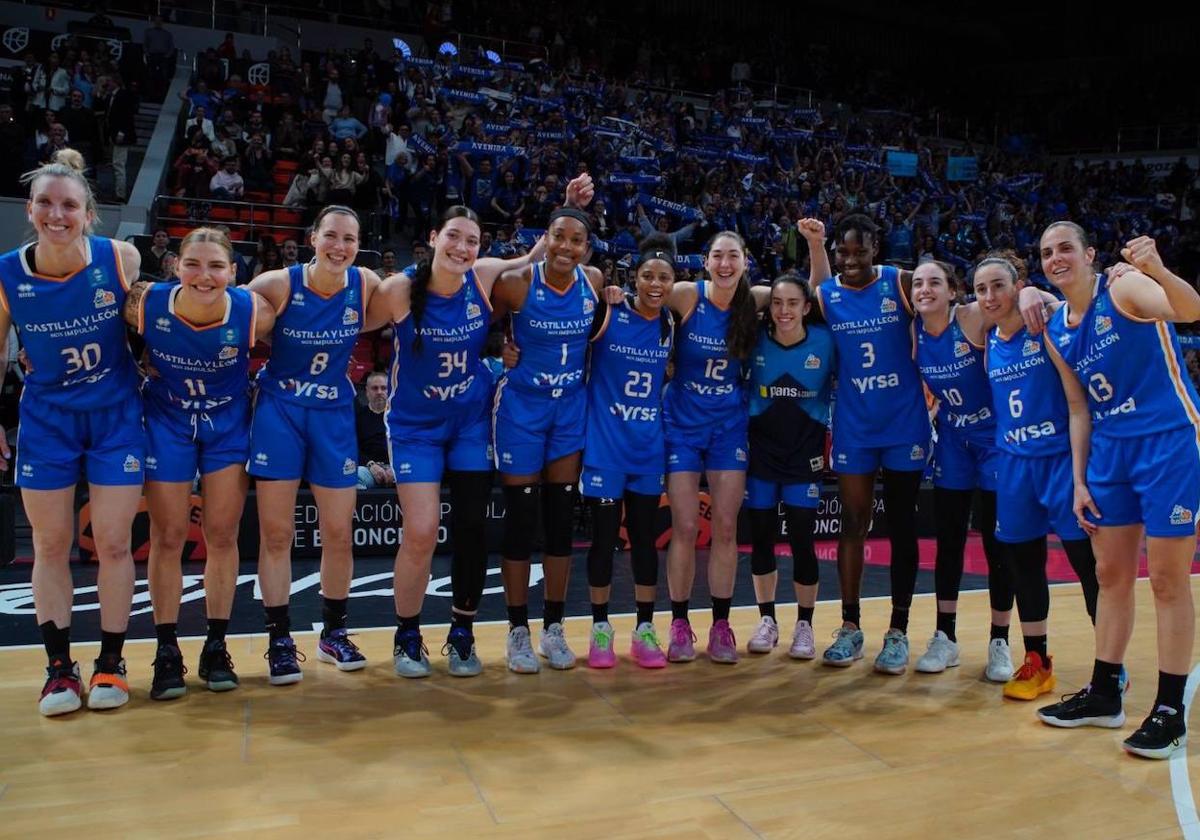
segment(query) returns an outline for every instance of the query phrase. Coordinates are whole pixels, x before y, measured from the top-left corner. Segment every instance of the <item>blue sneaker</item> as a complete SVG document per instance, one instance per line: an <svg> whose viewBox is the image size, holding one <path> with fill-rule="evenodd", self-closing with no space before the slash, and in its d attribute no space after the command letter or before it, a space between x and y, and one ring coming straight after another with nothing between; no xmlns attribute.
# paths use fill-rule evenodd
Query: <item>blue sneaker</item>
<svg viewBox="0 0 1200 840"><path fill-rule="evenodd" d="M419 630L398 631L395 636L394 657L394 668L397 675L408 678L421 678L429 676L431 672L431 668L421 634Z"/></svg>
<svg viewBox="0 0 1200 840"><path fill-rule="evenodd" d="M304 654L298 651L292 638L288 636L272 640L264 657L268 660L269 670L269 684L274 685L286 685L301 682L303 675L299 663L305 660Z"/></svg>
<svg viewBox="0 0 1200 840"><path fill-rule="evenodd" d="M863 658L864 635L860 629L852 630L842 626L834 634L835 640L831 646L824 651L822 659L824 664L835 667L849 667L853 662Z"/></svg>
<svg viewBox="0 0 1200 840"><path fill-rule="evenodd" d="M479 675L482 671L482 664L475 651L474 637L466 628L456 626L451 628L442 652L448 659L448 671L451 676L470 677Z"/></svg>
<svg viewBox="0 0 1200 840"><path fill-rule="evenodd" d="M332 664L340 671L355 671L366 667L367 659L350 639L347 630L342 627L329 632L318 641L317 660Z"/></svg>
<svg viewBox="0 0 1200 840"><path fill-rule="evenodd" d="M899 630L889 629L883 638L883 646L874 663L874 669L878 672L893 675L901 675L905 673L909 659L909 646L907 636Z"/></svg>

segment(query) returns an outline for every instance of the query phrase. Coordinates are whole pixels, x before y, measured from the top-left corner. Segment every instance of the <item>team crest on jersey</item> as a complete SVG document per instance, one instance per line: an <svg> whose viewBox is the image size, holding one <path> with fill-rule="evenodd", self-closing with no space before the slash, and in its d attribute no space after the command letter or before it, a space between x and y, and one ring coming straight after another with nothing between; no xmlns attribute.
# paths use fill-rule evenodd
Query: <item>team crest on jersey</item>
<svg viewBox="0 0 1200 840"><path fill-rule="evenodd" d="M1097 335L1101 335L1111 330L1112 326L1112 318L1109 316L1097 315L1094 321L1094 330Z"/></svg>
<svg viewBox="0 0 1200 840"><path fill-rule="evenodd" d="M18 298L26 298L35 296L33 284L28 283L22 283L17 286Z"/></svg>
<svg viewBox="0 0 1200 840"><path fill-rule="evenodd" d="M165 317L160 317L155 321L155 325L158 330L170 333L171 323L169 319Z"/></svg>
<svg viewBox="0 0 1200 840"><path fill-rule="evenodd" d="M237 345L239 342L239 331L235 328L230 327L222 330L220 336L220 341L224 344Z"/></svg>
<svg viewBox="0 0 1200 840"><path fill-rule="evenodd" d="M98 287L105 285L106 280L103 271L99 268L93 268L90 273L89 277L91 286Z"/></svg>
<svg viewBox="0 0 1200 840"><path fill-rule="evenodd" d="M235 346L229 345L222 347L218 354L218 358L223 361L233 359L237 357L239 352L238 348Z"/></svg>
<svg viewBox="0 0 1200 840"><path fill-rule="evenodd" d="M480 317L481 313L481 309L479 305L473 302L466 305L466 316L468 320L474 319Z"/></svg>
<svg viewBox="0 0 1200 840"><path fill-rule="evenodd" d="M359 320L359 314L357 310L350 307L346 307L343 316L343 324L356 324Z"/></svg>
<svg viewBox="0 0 1200 840"><path fill-rule="evenodd" d="M810 459L810 469L816 472L823 470L824 466L824 456L816 456Z"/></svg>
<svg viewBox="0 0 1200 840"><path fill-rule="evenodd" d="M357 465L354 459L350 458L347 458L344 463L343 468L343 475L350 475L356 473L357 469Z"/></svg>
<svg viewBox="0 0 1200 840"><path fill-rule="evenodd" d="M116 297L113 292L105 289L97 289L93 301L95 308L105 308L116 304Z"/></svg>
<svg viewBox="0 0 1200 840"><path fill-rule="evenodd" d="M821 360L816 354L809 354L804 363L805 368L811 370L819 369L821 366Z"/></svg>
<svg viewBox="0 0 1200 840"><path fill-rule="evenodd" d="M136 473L141 471L141 463L134 455L128 455L127 456L123 463L123 470L127 473Z"/></svg>
<svg viewBox="0 0 1200 840"><path fill-rule="evenodd" d="M292 295L291 301L295 305L304 305L304 296L302 292L298 291Z"/></svg>
<svg viewBox="0 0 1200 840"><path fill-rule="evenodd" d="M921 461L925 459L925 449L919 445L914 445L910 453L910 459L914 461Z"/></svg>
<svg viewBox="0 0 1200 840"><path fill-rule="evenodd" d="M962 357L970 354L970 347L968 343L964 341L956 341L954 345L954 353L955 357Z"/></svg>
<svg viewBox="0 0 1200 840"><path fill-rule="evenodd" d="M1027 338L1022 348L1022 356L1030 356L1035 355L1040 352L1041 348L1040 342L1033 339Z"/></svg>
<svg viewBox="0 0 1200 840"><path fill-rule="evenodd" d="M583 300L583 314L590 314L594 311L595 307L593 300L585 297Z"/></svg>
<svg viewBox="0 0 1200 840"><path fill-rule="evenodd" d="M890 298L884 298L881 302L880 309L881 313L885 314L894 313L897 309L897 305L895 301Z"/></svg>
<svg viewBox="0 0 1200 840"><path fill-rule="evenodd" d="M814 483L810 483L807 492L807 496L810 498L820 498L820 488L818 484Z"/></svg>
<svg viewBox="0 0 1200 840"><path fill-rule="evenodd" d="M1179 505L1175 505L1170 515L1169 520L1172 525L1186 525L1193 522L1193 512Z"/></svg>

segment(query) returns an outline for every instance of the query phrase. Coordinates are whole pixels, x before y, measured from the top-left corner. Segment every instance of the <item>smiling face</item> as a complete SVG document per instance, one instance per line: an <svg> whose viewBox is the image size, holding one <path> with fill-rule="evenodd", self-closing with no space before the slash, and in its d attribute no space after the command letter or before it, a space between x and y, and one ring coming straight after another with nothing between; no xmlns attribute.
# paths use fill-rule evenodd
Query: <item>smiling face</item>
<svg viewBox="0 0 1200 840"><path fill-rule="evenodd" d="M1068 225L1052 225L1043 233L1040 244L1040 250L1042 270L1048 279L1057 287L1064 290L1077 283L1089 284L1092 277L1092 264L1095 258L1094 248L1085 248L1078 232Z"/></svg>
<svg viewBox="0 0 1200 840"><path fill-rule="evenodd" d="M988 318L994 322L999 322L1012 314L1017 304L1020 285L1014 278L1012 270L1006 265L999 263L988 263L977 268L974 277L974 288L977 302Z"/></svg>
<svg viewBox="0 0 1200 840"><path fill-rule="evenodd" d="M729 235L719 235L713 241L705 258L705 268L710 279L717 288L728 291L736 287L746 270L746 257L743 245L737 238Z"/></svg>
<svg viewBox="0 0 1200 840"><path fill-rule="evenodd" d="M636 288L639 306L658 313L670 294L675 280L674 266L662 259L652 259L646 261L638 268L636 276Z"/></svg>
<svg viewBox="0 0 1200 840"><path fill-rule="evenodd" d="M552 222L547 235L547 265L560 274L572 272L582 259L588 247L588 232L582 221L570 217L559 217Z"/></svg>
<svg viewBox="0 0 1200 840"><path fill-rule="evenodd" d="M435 273L462 276L474 266L479 254L481 238L479 224L467 217L456 217L445 222L440 230L431 233L429 243L433 251L432 268Z"/></svg>
<svg viewBox="0 0 1200 840"><path fill-rule="evenodd" d="M926 262L918 266L913 275L912 292L912 300L915 310L924 316L946 312L955 296L953 285L943 268L936 263Z"/></svg>
<svg viewBox="0 0 1200 840"><path fill-rule="evenodd" d="M212 241L199 241L188 243L184 246L178 262L177 273L185 293L198 304L204 306L216 303L223 295L234 276L234 272L229 253L219 243Z"/></svg>
<svg viewBox="0 0 1200 840"><path fill-rule="evenodd" d="M857 230L849 229L835 247L835 264L844 281L853 286L860 286L870 282L873 276L873 263L879 247L871 234L861 234Z"/></svg>
<svg viewBox="0 0 1200 840"><path fill-rule="evenodd" d="M72 177L45 175L35 179L31 185L31 196L27 204L27 213L40 241L58 245L68 245L87 233L94 221L95 215L88 207L88 199L84 186Z"/></svg>
<svg viewBox="0 0 1200 840"><path fill-rule="evenodd" d="M804 318L811 309L811 303L802 286L793 282L784 281L775 283L771 290L770 307L770 315L778 334L794 334L802 324Z"/></svg>
<svg viewBox="0 0 1200 840"><path fill-rule="evenodd" d="M311 244L314 250L317 266L323 270L332 274L339 275L354 263L359 247L359 223L354 217L346 213L332 212L325 215L311 236Z"/></svg>

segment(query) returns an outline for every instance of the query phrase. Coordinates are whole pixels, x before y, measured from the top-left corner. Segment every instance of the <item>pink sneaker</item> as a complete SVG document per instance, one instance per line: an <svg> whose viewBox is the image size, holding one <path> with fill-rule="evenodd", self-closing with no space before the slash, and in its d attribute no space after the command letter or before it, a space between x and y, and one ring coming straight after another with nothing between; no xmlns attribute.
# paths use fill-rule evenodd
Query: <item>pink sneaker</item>
<svg viewBox="0 0 1200 840"><path fill-rule="evenodd" d="M637 626L633 634L631 649L631 656L637 665L643 668L652 669L664 668L667 663L667 658L660 646L653 624L649 622L643 622Z"/></svg>
<svg viewBox="0 0 1200 840"><path fill-rule="evenodd" d="M816 657L813 629L808 621L801 620L796 623L792 642L789 651L789 658L803 660L810 660Z"/></svg>
<svg viewBox="0 0 1200 840"><path fill-rule="evenodd" d="M613 668L616 664L616 658L613 643L614 632L610 623L606 621L593 623L587 663L589 668L604 669Z"/></svg>
<svg viewBox="0 0 1200 840"><path fill-rule="evenodd" d="M723 619L715 622L710 630L707 652L711 661L722 664L735 664L738 660L735 637L729 622Z"/></svg>
<svg viewBox="0 0 1200 840"><path fill-rule="evenodd" d="M676 619L671 622L669 633L669 644L667 658L669 662L689 662L695 659L694 643L697 638L692 629L689 622L685 619Z"/></svg>

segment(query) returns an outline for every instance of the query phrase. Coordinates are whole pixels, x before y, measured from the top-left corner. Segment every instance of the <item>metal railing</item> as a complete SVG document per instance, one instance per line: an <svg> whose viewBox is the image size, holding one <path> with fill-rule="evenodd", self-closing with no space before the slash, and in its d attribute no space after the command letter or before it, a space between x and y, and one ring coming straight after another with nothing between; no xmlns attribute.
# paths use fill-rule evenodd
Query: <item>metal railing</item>
<svg viewBox="0 0 1200 840"><path fill-rule="evenodd" d="M262 202L191 198L160 194L155 199L152 217L154 227L214 225L226 226L233 233L242 233L241 240L254 240L266 232L287 234L278 238L279 243L290 237L302 240L307 226L304 220L304 210L280 204ZM184 217L170 212L172 203L182 205L185 209ZM286 220L277 221L277 214L287 214ZM299 221L289 221L298 217Z"/></svg>
<svg viewBox="0 0 1200 840"><path fill-rule="evenodd" d="M1126 126L1118 128L1116 136L1116 152L1153 151L1200 148L1200 123L1168 125L1160 124L1148 126Z"/></svg>

